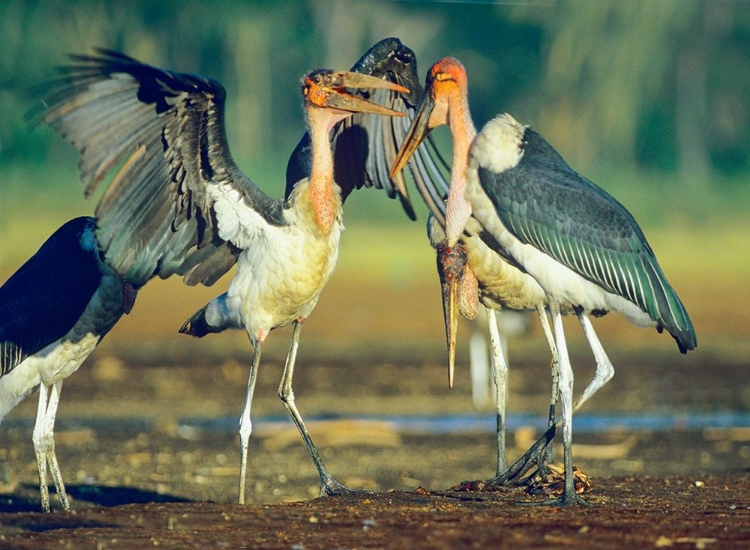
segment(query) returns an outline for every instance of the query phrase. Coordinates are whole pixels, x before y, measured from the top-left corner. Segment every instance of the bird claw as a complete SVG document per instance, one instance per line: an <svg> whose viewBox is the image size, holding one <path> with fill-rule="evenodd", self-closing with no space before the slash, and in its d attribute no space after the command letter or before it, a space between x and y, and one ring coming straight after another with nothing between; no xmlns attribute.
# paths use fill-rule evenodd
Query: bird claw
<svg viewBox="0 0 750 550"><path fill-rule="evenodd" d="M574 492L568 494L565 490L565 473L563 464L545 464L546 473L540 472L541 469L530 476L526 480L528 484L525 490L528 495L558 495L560 497L537 502L520 502L516 504L528 506L564 506L571 505L594 506L580 496L591 491L591 485L587 477L578 466L573 465Z"/></svg>
<svg viewBox="0 0 750 550"><path fill-rule="evenodd" d="M574 498L566 497L564 493L564 467L560 464L549 464L543 461L534 473L522 478L520 474L526 471L525 469L514 474L509 471L489 480L462 481L459 485L452 487L452 491L480 492L485 491L496 491L516 486L525 486L525 492L530 495L559 495L560 499L553 499L537 503L523 503L534 505L548 505L552 506L570 504L588 505L589 504L577 495L589 493L592 488L587 476L578 466L574 465L573 469L575 493Z"/></svg>
<svg viewBox="0 0 750 550"><path fill-rule="evenodd" d="M527 478L523 478L523 474L527 471L536 460L530 460L522 464L520 468L512 468L488 480L463 481L458 485L451 488L454 491L474 491L478 492L487 491L496 491L525 484Z"/></svg>
<svg viewBox="0 0 750 550"><path fill-rule="evenodd" d="M372 494L371 492L359 489L352 489L341 484L334 479L331 478L322 482L320 488L320 497L327 496L360 495Z"/></svg>
<svg viewBox="0 0 750 550"><path fill-rule="evenodd" d="M524 474L535 464L537 464L537 472L542 471L546 471L546 460L543 460L543 454L544 448L538 455L532 455L523 462L519 461L504 472L488 480L469 482L468 481L462 482L461 486L466 488L460 490L490 491L526 485L531 476L524 477Z"/></svg>

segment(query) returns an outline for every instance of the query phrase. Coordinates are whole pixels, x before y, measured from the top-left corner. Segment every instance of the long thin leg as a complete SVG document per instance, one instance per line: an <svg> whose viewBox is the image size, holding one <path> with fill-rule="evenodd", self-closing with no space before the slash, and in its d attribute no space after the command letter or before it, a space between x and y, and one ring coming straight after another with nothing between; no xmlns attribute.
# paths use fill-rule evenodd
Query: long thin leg
<svg viewBox="0 0 750 550"><path fill-rule="evenodd" d="M523 483L522 477L535 463L540 474L544 475L547 469L546 464L551 461L552 451L552 441L555 433L556 407L559 387L560 360L552 330L544 308L541 304L537 309L545 336L552 355L551 366L552 386L548 422L548 430L541 438L545 440L543 446L540 440L534 445L518 460L510 468L499 470L494 478L486 482L485 487L496 487L516 483Z"/></svg>
<svg viewBox="0 0 750 550"><path fill-rule="evenodd" d="M51 473L55 484L59 502L64 510L70 511L70 506L63 480L56 455L55 449L54 432L54 426L63 382L60 380L52 386L46 411L42 436L44 443L45 452Z"/></svg>
<svg viewBox="0 0 750 550"><path fill-rule="evenodd" d="M49 491L47 483L47 461L43 446L44 421L46 414L49 389L47 385L42 382L39 388L39 400L34 430L32 434L32 439L35 451L40 482L41 507L44 512L50 512Z"/></svg>
<svg viewBox="0 0 750 550"><path fill-rule="evenodd" d="M279 395L296 425L314 462L320 477L320 495L334 495L353 492L355 491L344 486L336 481L325 466L312 440L296 407L292 383L294 368L299 341L299 336L304 320L298 320L294 322L292 340L279 389Z"/></svg>
<svg viewBox="0 0 750 550"><path fill-rule="evenodd" d="M70 506L55 452L54 433L54 425L63 381L59 381L51 386L41 383L39 390L39 401L35 425L32 437L37 461L40 483L41 506L44 512L50 512L49 490L47 483L48 466L52 475L61 507L66 511L70 511Z"/></svg>
<svg viewBox="0 0 750 550"><path fill-rule="evenodd" d="M556 417L556 407L559 389L560 363L560 359L552 330L547 317L545 307L539 304L537 308L542 328L550 350L552 358L550 366L552 383L548 421L548 429L555 425ZM546 447L544 453L540 458L540 463L538 466L541 471L546 470L546 464L552 461L552 439Z"/></svg>
<svg viewBox="0 0 750 550"><path fill-rule="evenodd" d="M496 394L496 420L497 458L496 475L499 476L507 470L506 449L506 419L505 412L507 389L508 367L503 350L494 310L486 308L488 322L490 342L492 353L492 367L493 377Z"/></svg>
<svg viewBox="0 0 750 550"><path fill-rule="evenodd" d="M614 368L602 346L587 315L580 311L577 315L580 323L589 343L591 349L595 357L597 367L593 378L575 405L574 411L576 411L591 397L613 377L614 373Z"/></svg>
<svg viewBox="0 0 750 550"><path fill-rule="evenodd" d="M245 493L249 439L252 431L251 407L262 349L263 341L259 338L254 344L254 348L247 388L245 404L240 420L240 426L239 430L241 445L241 468L240 473L239 504L245 504Z"/></svg>
<svg viewBox="0 0 750 550"><path fill-rule="evenodd" d="M537 504L551 505L589 504L576 493L572 457L572 421L573 403L572 399L574 378L564 334L562 317L558 304L550 300L549 305L556 345L560 360L560 372L559 389L562 413L565 476L563 493L560 498L542 502Z"/></svg>
<svg viewBox="0 0 750 550"><path fill-rule="evenodd" d="M476 409L480 410L489 405L491 399L489 386L490 378L490 362L487 350L486 340L483 334L479 332L475 332L471 335L470 342L470 368L473 404Z"/></svg>

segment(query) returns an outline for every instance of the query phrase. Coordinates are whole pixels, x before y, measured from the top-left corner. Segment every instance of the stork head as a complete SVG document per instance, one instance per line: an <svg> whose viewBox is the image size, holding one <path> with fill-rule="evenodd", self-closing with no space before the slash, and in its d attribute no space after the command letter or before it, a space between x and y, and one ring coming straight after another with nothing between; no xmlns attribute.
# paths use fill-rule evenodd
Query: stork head
<svg viewBox="0 0 750 550"><path fill-rule="evenodd" d="M424 92L417 108L417 112L399 151L390 173L391 178L402 169L431 130L442 125L451 125L451 113L464 107L468 91L468 81L465 69L459 60L452 57L446 57L432 65L427 74Z"/></svg>
<svg viewBox="0 0 750 550"><path fill-rule="evenodd" d="M305 75L302 81L302 90L306 107L310 109L325 109L331 116L328 125L329 130L339 121L354 113L367 113L391 116L404 116L404 114L369 101L349 91L356 89L382 89L405 93L409 93L408 89L387 80L359 73L343 71L334 71L326 69L317 69Z"/></svg>

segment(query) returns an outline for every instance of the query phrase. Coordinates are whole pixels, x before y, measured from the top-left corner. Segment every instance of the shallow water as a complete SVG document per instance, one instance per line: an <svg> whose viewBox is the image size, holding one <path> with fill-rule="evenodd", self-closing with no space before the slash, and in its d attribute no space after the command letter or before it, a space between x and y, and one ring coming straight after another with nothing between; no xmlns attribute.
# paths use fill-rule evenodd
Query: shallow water
<svg viewBox="0 0 750 550"><path fill-rule="evenodd" d="M690 412L681 411L672 413L622 414L575 414L573 423L575 433L603 433L616 430L656 432L688 430L702 430L708 428L750 428L750 411ZM458 414L438 416L398 415L311 415L305 419L307 423L338 420L376 422L388 423L399 433L413 435L445 435L465 433L493 433L495 429L495 414ZM127 431L151 430L155 422L154 418L139 417L106 419L85 418L60 420L57 424L57 431L91 428L100 431L122 430ZM178 420L179 429L188 435L191 430L203 430L215 433L235 433L238 427L238 417L218 417L214 418L183 418ZM508 414L506 426L510 432L522 427L532 427L542 431L547 423L541 415L525 414ZM254 417L254 425L261 430L271 430L290 427L292 421L288 416ZM3 427L31 428L34 422L31 418L7 419Z"/></svg>

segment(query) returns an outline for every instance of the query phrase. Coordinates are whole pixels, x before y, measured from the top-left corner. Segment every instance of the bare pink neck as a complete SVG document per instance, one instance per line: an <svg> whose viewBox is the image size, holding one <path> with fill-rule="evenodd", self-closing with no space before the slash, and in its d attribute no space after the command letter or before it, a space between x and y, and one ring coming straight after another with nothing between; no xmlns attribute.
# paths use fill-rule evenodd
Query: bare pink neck
<svg viewBox="0 0 750 550"><path fill-rule="evenodd" d="M466 183L466 173L469 161L469 153L477 132L472 120L467 102L463 99L455 105L450 109L449 122L453 139L453 152L450 187L446 209L446 234L449 245L453 247L460 237L471 214L471 206L465 197Z"/></svg>
<svg viewBox="0 0 750 550"><path fill-rule="evenodd" d="M329 110L310 108L308 115L312 153L312 164L308 187L308 193L314 213L315 221L324 234L329 234L338 215L338 202L334 196L334 175L333 159L329 137L331 128L338 122L347 116Z"/></svg>

